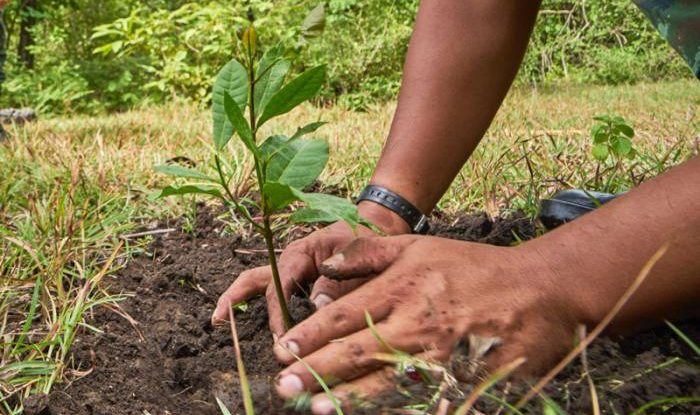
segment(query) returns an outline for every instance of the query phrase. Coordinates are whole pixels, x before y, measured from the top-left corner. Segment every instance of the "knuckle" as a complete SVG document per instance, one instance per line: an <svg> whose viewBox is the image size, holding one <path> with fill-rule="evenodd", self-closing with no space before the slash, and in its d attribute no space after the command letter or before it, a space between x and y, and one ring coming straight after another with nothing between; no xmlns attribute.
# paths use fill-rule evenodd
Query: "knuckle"
<svg viewBox="0 0 700 415"><path fill-rule="evenodd" d="M253 270L244 270L239 274L238 279L246 280L252 278L254 275L255 274L251 271Z"/></svg>
<svg viewBox="0 0 700 415"><path fill-rule="evenodd" d="M320 277L314 284L313 289L315 291L321 291L324 293L331 294L339 289L340 283L337 281L332 280L324 277Z"/></svg>
<svg viewBox="0 0 700 415"><path fill-rule="evenodd" d="M352 317L357 314L358 311L356 307L349 306L344 304L334 303L334 308L330 311L329 316L329 321L333 323L333 325L337 331L341 332L345 332L353 328L354 322Z"/></svg>
<svg viewBox="0 0 700 415"><path fill-rule="evenodd" d="M274 289L268 289L265 294L266 300L268 305L268 309L275 308L279 307L278 306L278 301L276 293Z"/></svg>
<svg viewBox="0 0 700 415"><path fill-rule="evenodd" d="M413 298L413 294L415 290L415 286L403 283L400 283L400 281L392 281L391 285L387 285L387 288L389 288L389 294L395 304L404 304L405 302L412 303Z"/></svg>
<svg viewBox="0 0 700 415"><path fill-rule="evenodd" d="M354 377L362 373L366 368L375 364L375 358L368 353L367 354L361 344L353 343L348 346L347 354L348 372L349 377Z"/></svg>
<svg viewBox="0 0 700 415"><path fill-rule="evenodd" d="M305 239L299 239L301 240L296 240L288 244L286 248L283 252L283 256L286 252L287 255L292 254L298 254L304 251L308 243Z"/></svg>

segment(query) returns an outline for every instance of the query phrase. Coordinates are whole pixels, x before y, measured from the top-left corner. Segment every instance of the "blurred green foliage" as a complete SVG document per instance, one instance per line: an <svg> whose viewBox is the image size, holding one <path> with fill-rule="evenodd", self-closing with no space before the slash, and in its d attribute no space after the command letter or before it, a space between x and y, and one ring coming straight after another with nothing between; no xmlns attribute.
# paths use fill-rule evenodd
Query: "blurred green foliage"
<svg viewBox="0 0 700 415"><path fill-rule="evenodd" d="M35 70L28 70L17 62L16 51L19 14L16 0L5 12L10 54L6 69L8 77L0 94L0 106L33 106L43 113L96 112L120 110L163 102L172 96L208 105L215 71L236 54L234 40L251 16L261 22L260 41L267 46L282 41L291 46L286 55L305 55L299 61L311 66L328 63L328 81L320 100L362 110L372 103L394 98L400 85L403 61L418 4L418 0L326 0L327 23L324 35L307 45L305 40L298 38L297 23L319 2L304 0L281 1L263 0L214 0L207 2L160 0L105 0L98 2L86 0L46 0L32 13L40 19L32 31L36 43L32 48L36 62ZM537 26L516 84L552 85L561 82L615 84L689 77L690 71L629 0L590 1L580 0L544 0Z"/></svg>

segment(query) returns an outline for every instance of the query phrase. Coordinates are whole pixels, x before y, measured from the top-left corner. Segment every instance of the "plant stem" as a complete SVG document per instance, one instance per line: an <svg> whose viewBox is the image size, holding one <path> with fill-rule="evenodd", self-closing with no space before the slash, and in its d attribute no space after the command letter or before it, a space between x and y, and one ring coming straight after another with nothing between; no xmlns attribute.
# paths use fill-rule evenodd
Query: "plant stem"
<svg viewBox="0 0 700 415"><path fill-rule="evenodd" d="M261 204L263 220L262 233L266 243L271 270L276 294L286 329L290 329L293 325L293 321L289 312L282 286L280 277L274 248L273 233L270 224L270 218L271 214L264 189L265 179L262 167L259 158L254 155L254 160L257 180L261 197ZM249 121L251 129L253 142L257 143L256 137L257 131L254 96L255 96L255 72L253 62L253 56L248 55L248 66L250 83L249 100Z"/></svg>
<svg viewBox="0 0 700 415"><path fill-rule="evenodd" d="M265 230L263 235L266 242L269 260L272 273L272 277L275 287L276 294L280 307L284 323L286 329L290 329L294 324L287 305L282 287L277 264L273 241L273 235L269 221L269 215L265 215L263 221L264 225L263 226Z"/></svg>
<svg viewBox="0 0 700 415"><path fill-rule="evenodd" d="M258 232L260 232L264 229L252 218L247 210L237 202L236 197L232 193L227 185L227 181L224 176L219 155L215 153L215 163L218 174L220 179L220 183L234 207L243 215L245 219L249 221ZM224 199L225 203L227 201Z"/></svg>

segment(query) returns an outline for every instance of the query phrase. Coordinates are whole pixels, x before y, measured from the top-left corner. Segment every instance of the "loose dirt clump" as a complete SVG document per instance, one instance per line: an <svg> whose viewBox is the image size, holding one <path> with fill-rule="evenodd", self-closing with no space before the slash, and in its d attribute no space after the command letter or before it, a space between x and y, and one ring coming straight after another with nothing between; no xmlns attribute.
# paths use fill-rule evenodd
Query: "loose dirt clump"
<svg viewBox="0 0 700 415"><path fill-rule="evenodd" d="M107 279L107 290L113 294L122 293L128 297L116 308L109 306L95 308L88 316L88 323L102 331L97 333L83 329L73 345L72 365L75 372L90 372L66 385L58 385L47 398L32 400L32 413L58 415L125 414L143 415L178 414L220 414L214 398L219 397L233 413L242 413L243 409L230 334L227 327L211 327L210 316L217 298L241 271L265 263L262 239L221 235L225 225L203 209L198 215L193 233L173 232L155 236L146 252L131 259L125 267ZM700 396L697 358L666 329L661 328L623 341L602 338L588 350L591 371L602 393L602 400L622 414L652 399L674 396ZM275 396L272 383L281 366L274 359L264 300L259 298L249 302L248 310L238 315L237 321L244 361L251 381L257 414L288 414L296 413ZM453 238L505 245L534 236L534 225L524 215L491 221L484 215L466 215L455 218L440 218L432 233ZM579 366L573 365L547 388L547 393L570 413L589 412L589 394ZM302 296L293 298L289 308L299 321L312 312L310 301ZM407 403L389 396L363 413L382 413L381 409ZM698 337L697 323L681 326L690 336ZM296 238L310 232L312 228L298 228L286 238ZM179 226L173 221L161 223L162 228ZM604 412L610 414L613 408L605 407ZM680 408L692 413L689 405Z"/></svg>

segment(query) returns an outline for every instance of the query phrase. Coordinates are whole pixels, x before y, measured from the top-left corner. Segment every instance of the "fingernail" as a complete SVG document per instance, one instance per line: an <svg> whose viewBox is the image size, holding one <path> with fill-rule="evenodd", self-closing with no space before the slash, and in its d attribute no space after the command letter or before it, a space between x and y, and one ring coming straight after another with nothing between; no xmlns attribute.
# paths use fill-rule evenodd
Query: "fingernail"
<svg viewBox="0 0 700 415"><path fill-rule="evenodd" d="M296 395L303 391L303 383L299 376L293 374L289 374L282 377L278 380L278 393L284 397L291 397Z"/></svg>
<svg viewBox="0 0 700 415"><path fill-rule="evenodd" d="M317 309L319 309L326 306L332 302L334 301L331 297L325 294L321 293L315 297L312 301Z"/></svg>
<svg viewBox="0 0 700 415"><path fill-rule="evenodd" d="M284 347L291 353L298 356L300 352L300 349L297 343L293 341L288 341L284 343Z"/></svg>
<svg viewBox="0 0 700 415"><path fill-rule="evenodd" d="M344 257L343 253L338 253L325 260L323 263L326 267L335 268L342 262L344 261Z"/></svg>
<svg viewBox="0 0 700 415"><path fill-rule="evenodd" d="M290 364L295 361L296 357L300 355L300 350L299 346L296 342L292 341L278 341L273 345L273 351L275 355L279 361L286 364Z"/></svg>
<svg viewBox="0 0 700 415"><path fill-rule="evenodd" d="M312 402L311 407L312 412L316 415L323 415L334 414L335 408L331 400L326 397L322 397Z"/></svg>

